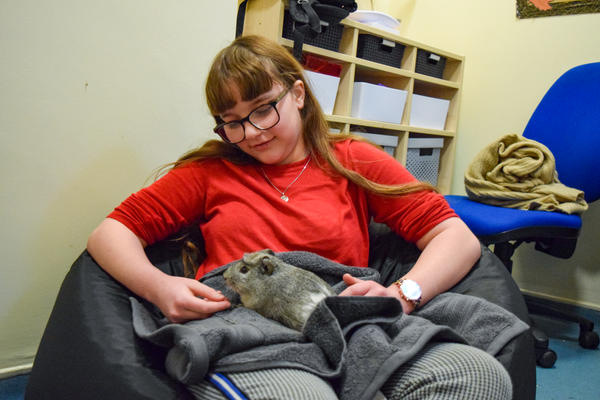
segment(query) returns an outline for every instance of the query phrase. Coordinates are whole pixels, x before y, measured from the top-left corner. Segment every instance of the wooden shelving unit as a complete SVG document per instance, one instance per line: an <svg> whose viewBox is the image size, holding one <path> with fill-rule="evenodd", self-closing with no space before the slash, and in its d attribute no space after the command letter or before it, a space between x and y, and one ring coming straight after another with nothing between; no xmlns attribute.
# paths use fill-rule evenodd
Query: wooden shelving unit
<svg viewBox="0 0 600 400"><path fill-rule="evenodd" d="M402 163L406 163L406 159L409 137L429 137L442 138L444 144L440 154L439 169L437 186L442 193L449 193L451 184L463 73L464 57L414 41L392 33L346 19L341 22L344 28L338 51L333 51L305 44L302 51L342 65L342 70L333 114L326 117L331 127L344 132L349 132L356 127L361 127L373 133L397 136L400 140L394 156ZM369 82L407 91L407 100L403 111L402 122L398 124L360 119L351 116L353 85L355 81ZM282 37L284 14L287 5L285 0L251 0L247 6L243 35L256 34L272 38L291 50L294 42ZM414 94L449 100L450 104L444 129L440 130L418 127L409 125L412 100ZM360 34L369 34L396 42L405 46L403 57L400 68L393 67L357 57L358 38ZM430 51L447 59L442 79L416 72L417 50Z"/></svg>

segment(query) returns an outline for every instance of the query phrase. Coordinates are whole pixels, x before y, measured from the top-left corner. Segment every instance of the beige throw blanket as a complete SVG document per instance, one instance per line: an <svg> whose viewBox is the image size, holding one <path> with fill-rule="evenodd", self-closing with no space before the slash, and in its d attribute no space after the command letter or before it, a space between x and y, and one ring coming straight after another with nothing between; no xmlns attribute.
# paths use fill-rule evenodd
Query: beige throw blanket
<svg viewBox="0 0 600 400"><path fill-rule="evenodd" d="M499 206L529 210L555 211L571 214L582 214L588 207L582 191L568 187L560 183L555 168L555 159L549 149L541 143L528 139L516 134L508 134L485 147L474 159L467 169L465 176L465 188L470 199L480 202Z"/></svg>

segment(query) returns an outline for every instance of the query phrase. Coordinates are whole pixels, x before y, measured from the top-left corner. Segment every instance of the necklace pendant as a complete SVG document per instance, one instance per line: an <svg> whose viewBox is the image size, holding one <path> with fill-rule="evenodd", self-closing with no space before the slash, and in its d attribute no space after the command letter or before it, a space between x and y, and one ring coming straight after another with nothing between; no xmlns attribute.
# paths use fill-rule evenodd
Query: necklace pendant
<svg viewBox="0 0 600 400"><path fill-rule="evenodd" d="M304 172L308 166L311 159L310 154L301 171L300 172L290 184L282 191L276 186L273 183L269 178L268 176L262 167L258 167L260 171L269 184L278 192L281 194L281 200L285 202L289 202L289 197L285 195L285 193L301 176Z"/></svg>

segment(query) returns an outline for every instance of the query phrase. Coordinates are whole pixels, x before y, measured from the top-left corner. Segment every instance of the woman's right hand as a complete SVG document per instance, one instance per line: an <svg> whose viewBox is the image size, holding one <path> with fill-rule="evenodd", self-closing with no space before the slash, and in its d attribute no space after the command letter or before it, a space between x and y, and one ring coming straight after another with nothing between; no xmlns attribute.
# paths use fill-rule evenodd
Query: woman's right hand
<svg viewBox="0 0 600 400"><path fill-rule="evenodd" d="M163 272L151 264L144 251L145 243L123 224L113 219L107 218L98 226L90 236L87 248L98 264L114 278L135 293L156 305L171 322L182 322L207 317L218 311L224 310L230 307L229 301L219 292L193 279L172 276Z"/></svg>
<svg viewBox="0 0 600 400"><path fill-rule="evenodd" d="M176 323L181 323L192 320L207 318L216 312L228 309L231 305L227 298L219 291L213 289L193 279L186 278L182 277L172 276L165 274L156 287L156 294L148 296L148 300L157 306L163 313L169 321Z"/></svg>

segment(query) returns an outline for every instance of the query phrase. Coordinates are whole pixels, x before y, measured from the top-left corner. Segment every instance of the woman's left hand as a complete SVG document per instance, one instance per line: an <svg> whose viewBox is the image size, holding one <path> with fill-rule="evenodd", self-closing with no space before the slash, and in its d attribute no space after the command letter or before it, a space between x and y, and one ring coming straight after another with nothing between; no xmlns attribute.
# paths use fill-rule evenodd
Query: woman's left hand
<svg viewBox="0 0 600 400"><path fill-rule="evenodd" d="M340 296L362 296L385 297L393 297L397 299L401 302L404 313L408 314L413 311L414 305L401 298L397 288L393 285L389 287L386 287L372 280L361 280L348 274L343 274L343 280L348 286L345 290L340 293Z"/></svg>

